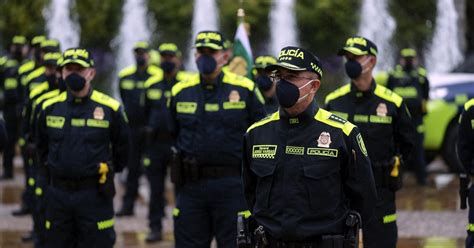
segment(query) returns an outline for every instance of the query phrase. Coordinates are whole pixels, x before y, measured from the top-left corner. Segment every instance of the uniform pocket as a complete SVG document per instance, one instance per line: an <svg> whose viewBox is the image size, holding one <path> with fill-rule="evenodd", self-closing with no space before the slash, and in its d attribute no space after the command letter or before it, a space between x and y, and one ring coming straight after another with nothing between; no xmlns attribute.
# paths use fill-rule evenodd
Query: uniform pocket
<svg viewBox="0 0 474 248"><path fill-rule="evenodd" d="M312 163L303 165L304 182L309 199L311 209L316 210L316 214L322 216L330 216L334 214L335 210L340 203L341 195L341 186L340 167L337 159L331 159L323 158Z"/></svg>
<svg viewBox="0 0 474 248"><path fill-rule="evenodd" d="M252 161L250 169L256 174L258 178L257 182L256 195L256 209L268 208L269 204L269 199L271 198L273 181L274 177L273 176L275 172L276 164L271 161Z"/></svg>

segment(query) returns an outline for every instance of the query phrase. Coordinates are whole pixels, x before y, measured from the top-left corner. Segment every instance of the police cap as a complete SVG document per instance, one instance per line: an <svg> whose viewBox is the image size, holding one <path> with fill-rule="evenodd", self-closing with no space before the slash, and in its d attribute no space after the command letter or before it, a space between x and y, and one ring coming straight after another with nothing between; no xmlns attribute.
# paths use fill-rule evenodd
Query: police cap
<svg viewBox="0 0 474 248"><path fill-rule="evenodd" d="M164 43L159 46L158 50L161 55L166 55L181 56L181 52L178 48L176 44L172 43Z"/></svg>
<svg viewBox="0 0 474 248"><path fill-rule="evenodd" d="M267 66L276 64L277 62L276 58L270 55L263 55L257 57L254 62L254 68L261 69L265 69Z"/></svg>
<svg viewBox="0 0 474 248"><path fill-rule="evenodd" d="M347 39L345 45L337 54L339 56L345 55L347 53L351 53L351 54L359 56L364 55L370 55L377 56L378 51L376 46L373 42L368 39L361 36L352 36Z"/></svg>
<svg viewBox="0 0 474 248"><path fill-rule="evenodd" d="M25 45L27 42L27 40L25 36L17 35L12 38L12 44L15 45Z"/></svg>
<svg viewBox="0 0 474 248"><path fill-rule="evenodd" d="M71 48L64 51L62 61L60 65L62 67L68 64L75 63L80 65L83 67L87 68L92 67L94 66L94 62L91 56L90 52L85 49L81 48Z"/></svg>
<svg viewBox="0 0 474 248"><path fill-rule="evenodd" d="M44 35L36 35L38 36L34 36L31 41L31 45L34 46L40 46L43 41L47 39L46 38Z"/></svg>
<svg viewBox="0 0 474 248"><path fill-rule="evenodd" d="M42 41L40 47L42 51L47 52L59 52L60 50L60 44L58 40L54 39L44 39L46 40Z"/></svg>
<svg viewBox="0 0 474 248"><path fill-rule="evenodd" d="M400 51L400 55L403 57L416 57L417 55L417 54L416 50L415 50L411 48L405 48Z"/></svg>
<svg viewBox="0 0 474 248"><path fill-rule="evenodd" d="M278 59L276 64L267 66L265 69L268 70L274 70L280 67L295 71L309 71L318 74L320 78L322 78L323 72L321 63L318 57L317 57L310 52L302 48L289 46L281 49Z"/></svg>
<svg viewBox="0 0 474 248"><path fill-rule="evenodd" d="M52 65L56 66L58 63L58 62L62 56L61 53L57 52L50 52L52 53L48 53L44 54L43 59L45 65Z"/></svg>
<svg viewBox="0 0 474 248"><path fill-rule="evenodd" d="M224 49L224 45L225 39L221 33L217 31L202 31L197 34L194 44L194 48L207 47L216 50L220 50Z"/></svg>
<svg viewBox="0 0 474 248"><path fill-rule="evenodd" d="M150 49L149 43L145 41L139 41L135 43L133 49L136 52L148 52Z"/></svg>

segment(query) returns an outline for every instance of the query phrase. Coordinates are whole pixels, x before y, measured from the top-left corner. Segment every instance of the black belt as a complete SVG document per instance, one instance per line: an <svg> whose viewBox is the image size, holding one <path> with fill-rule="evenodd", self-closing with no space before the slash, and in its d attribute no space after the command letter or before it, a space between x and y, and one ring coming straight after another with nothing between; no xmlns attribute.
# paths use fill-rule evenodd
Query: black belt
<svg viewBox="0 0 474 248"><path fill-rule="evenodd" d="M51 178L50 185L56 188L57 188L69 191L75 191L91 189L97 189L98 187L98 178L96 177L89 177L85 178L76 179L72 178Z"/></svg>
<svg viewBox="0 0 474 248"><path fill-rule="evenodd" d="M272 237L268 237L269 242L271 248L343 248L344 242L344 235L325 235L313 241L304 242L290 242L273 239Z"/></svg>

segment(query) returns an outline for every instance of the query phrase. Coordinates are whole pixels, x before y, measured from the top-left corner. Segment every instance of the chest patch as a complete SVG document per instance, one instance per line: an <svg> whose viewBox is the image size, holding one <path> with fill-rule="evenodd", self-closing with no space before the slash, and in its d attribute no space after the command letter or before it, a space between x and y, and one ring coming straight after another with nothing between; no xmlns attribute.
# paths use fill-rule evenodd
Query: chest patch
<svg viewBox="0 0 474 248"><path fill-rule="evenodd" d="M274 159L277 149L277 145L253 145L252 148L252 158L259 158Z"/></svg>
<svg viewBox="0 0 474 248"><path fill-rule="evenodd" d="M319 137L317 141L319 147L329 148L330 144L331 144L331 140L330 133L328 132L322 132Z"/></svg>
<svg viewBox="0 0 474 248"><path fill-rule="evenodd" d="M230 93L228 99L229 97L229 102L233 103L241 101L240 100L240 95L238 91L236 90L232 90Z"/></svg>
<svg viewBox="0 0 474 248"><path fill-rule="evenodd" d="M388 110L387 105L384 103L379 103L379 104L376 109L376 113L378 117L379 116L383 117L387 116Z"/></svg>
<svg viewBox="0 0 474 248"><path fill-rule="evenodd" d="M105 113L103 108L101 107L96 107L93 113L93 118L97 120L103 120L105 116Z"/></svg>

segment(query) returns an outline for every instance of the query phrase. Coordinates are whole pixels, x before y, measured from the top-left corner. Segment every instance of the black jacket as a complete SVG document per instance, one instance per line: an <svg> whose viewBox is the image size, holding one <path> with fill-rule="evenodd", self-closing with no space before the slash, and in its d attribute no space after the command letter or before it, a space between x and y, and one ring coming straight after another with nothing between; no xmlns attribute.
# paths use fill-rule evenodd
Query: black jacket
<svg viewBox="0 0 474 248"><path fill-rule="evenodd" d="M245 136L243 170L244 191L248 206L253 216L274 238L286 241L312 241L325 234L343 234L347 212L352 208L362 214L363 222L367 222L375 206L376 194L372 170L362 138L356 126L320 108L313 102L303 113L296 117L291 118L282 110L256 123L249 128Z"/></svg>

